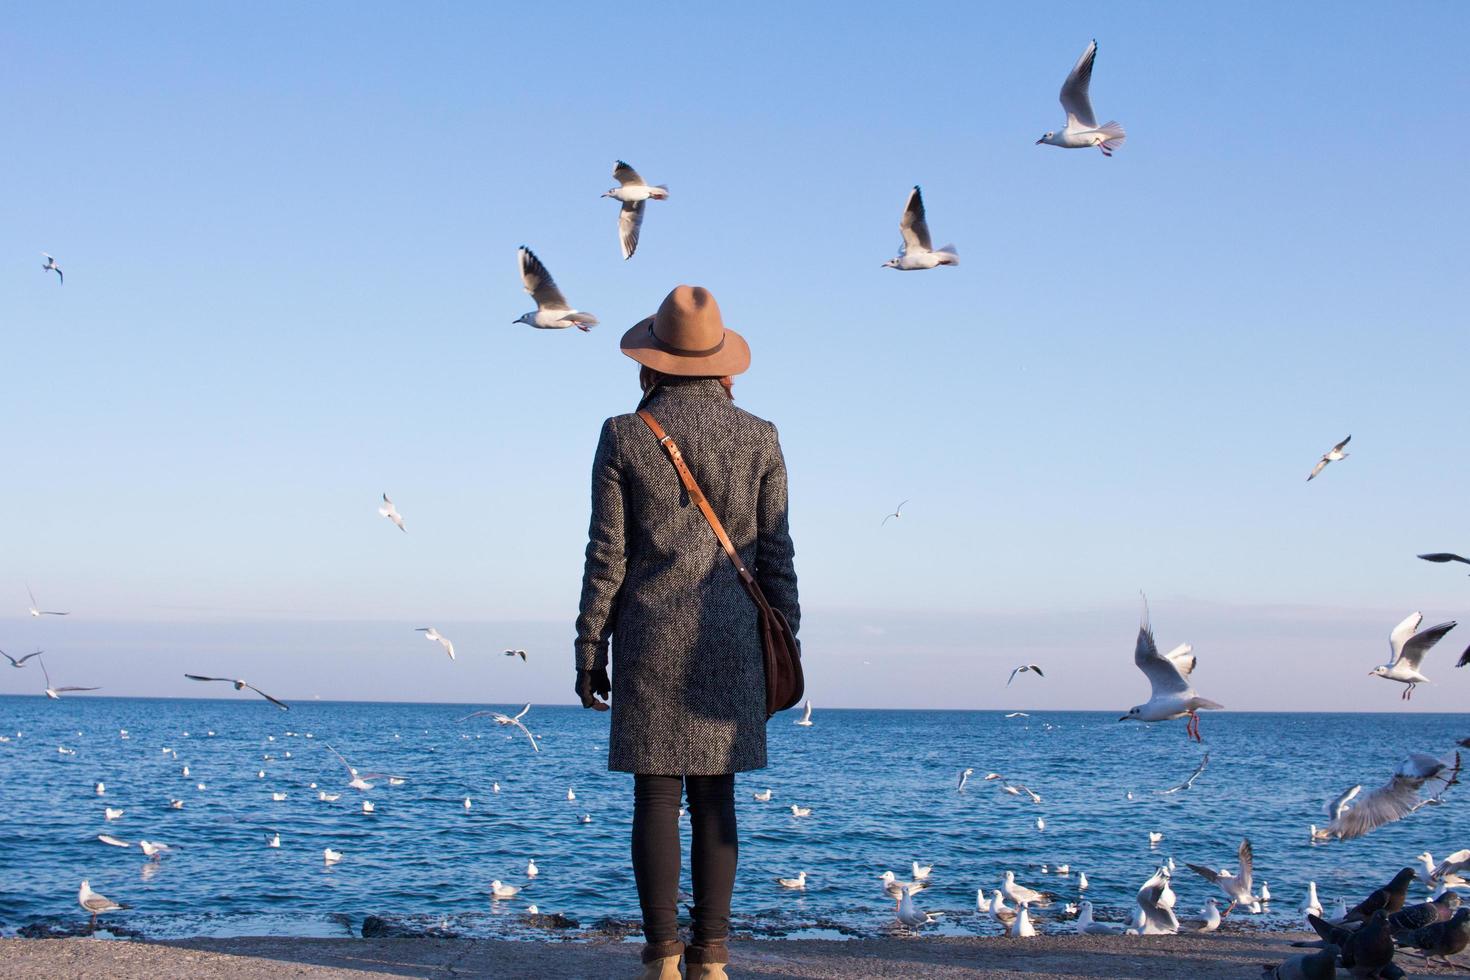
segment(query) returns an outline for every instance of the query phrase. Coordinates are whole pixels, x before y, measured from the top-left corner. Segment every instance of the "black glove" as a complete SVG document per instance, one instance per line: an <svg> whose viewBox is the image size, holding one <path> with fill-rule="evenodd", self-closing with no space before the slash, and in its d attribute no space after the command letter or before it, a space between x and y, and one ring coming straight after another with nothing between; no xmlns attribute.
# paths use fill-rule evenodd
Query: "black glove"
<svg viewBox="0 0 1470 980"><path fill-rule="evenodd" d="M607 669L602 668L578 671L575 687L575 692L580 699L583 707L603 711L608 710L608 704L599 698L611 698L611 684Z"/></svg>

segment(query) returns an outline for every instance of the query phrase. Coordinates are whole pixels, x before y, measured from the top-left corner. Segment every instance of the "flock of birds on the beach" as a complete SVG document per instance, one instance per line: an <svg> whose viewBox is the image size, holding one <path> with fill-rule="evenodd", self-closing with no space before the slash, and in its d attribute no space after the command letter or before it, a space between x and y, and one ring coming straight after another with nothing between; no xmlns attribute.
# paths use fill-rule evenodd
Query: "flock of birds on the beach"
<svg viewBox="0 0 1470 980"><path fill-rule="evenodd" d="M1470 869L1470 848L1436 863L1427 852L1419 856L1422 869L1404 868L1389 883L1350 909L1344 900L1326 917L1312 881L1300 910L1319 937L1318 950L1266 968L1263 975L1290 980L1321 980L1335 975L1338 964L1357 977L1402 976L1393 956L1401 946L1446 959L1470 944L1470 912L1453 889L1468 886L1461 872ZM1061 908L1081 934L1211 932L1238 908L1259 912L1272 903L1267 883L1255 884L1251 844L1247 839L1239 846L1237 871L1188 863L1184 866L1219 888L1227 907L1210 897L1198 917L1180 919L1174 911L1173 858L1159 865L1138 890L1133 921L1118 925L1095 920L1085 873L1076 873L1077 901ZM1348 788L1329 804L1327 826L1308 828L1313 842L1357 837L1441 801L1444 790L1458 782L1460 756L1453 751L1444 757L1411 752L1381 786L1363 793L1361 784ZM1145 603L1133 659L1150 683L1150 697L1118 719L1152 723L1186 718L1186 736L1200 742L1199 712L1224 707L1198 694L1190 681L1198 660L1187 642L1160 654ZM1072 149L1094 147L1109 158L1127 139L1118 122L1098 123L1088 94L1098 46L1091 41L1066 77L1059 96L1067 118L1063 129L1046 132L1036 143ZM517 252L520 281L537 306L512 322L546 330L574 328L587 332L599 323L596 316L571 305L538 255L523 245ZM1415 611L1390 632L1391 659L1369 674L1403 684L1404 700L1429 679L1422 672L1425 655L1457 625L1451 621L1421 631L1422 616ZM960 263L955 245L934 246L921 189L915 184L906 197L899 221L901 248L881 266L901 271L923 271ZM1020 884L1008 870L999 888L977 893L977 910L994 918L1011 937L1037 936L1037 912L1058 904L1054 893ZM625 261L636 253L648 201L669 201L668 186L648 183L629 163L617 160L612 175L618 184L601 195L618 203L617 241ZM934 868L915 861L906 881L887 870L879 879L899 925L914 931L936 921L941 914L920 910L916 898L929 884ZM380 780L399 786L408 777L382 772L361 772L329 744L323 745L347 771L346 787L366 793ZM43 673L45 696L51 699L100 688L52 684L42 650L16 657L0 651L12 668L24 668L34 658ZM95 929L98 916L128 908L94 891L83 879L77 899ZM525 722L530 703L513 716L493 711L475 711L459 721L484 717L524 735L534 752L541 748ZM241 678L188 673L186 678L252 692L283 711L290 705ZM1003 793L1041 803L1040 794L995 772L981 780L996 783ZM1306 478L1312 482L1330 464L1348 458L1349 435L1322 455ZM377 512L405 534L409 529L395 502L384 492ZM456 645L433 625L416 628L455 661ZM140 839L139 850L152 862L171 851L169 845ZM1207 753L1189 778L1161 794L1187 792L1208 767ZM493 899L512 899L521 889L495 879L488 888ZM774 879L780 889L805 890L808 872ZM1408 905L1408 890L1416 880L1433 890L1428 901ZM1045 678L1042 666L1028 662L1012 669L1007 687L1023 673ZM1419 555L1430 562L1470 564L1470 560L1450 552ZM67 612L41 609L28 587L31 617L63 617ZM64 283L64 272L53 256L44 252L43 270ZM812 703L808 700L795 726L813 728ZM321 860L328 866L342 862L344 853L326 847ZM961 770L955 791L965 793L974 768ZM906 499L882 518L881 526L902 517ZM791 803L792 818L810 818L813 808ZM126 849L133 844L104 833L97 840ZM123 817L123 809L107 807L103 814L109 822ZM528 660L525 649L506 649L505 657ZM281 834L273 832L265 846L281 848ZM772 790L752 794L757 802L771 802ZM524 872L529 880L540 873L532 859ZM1053 873L1070 878L1073 869L1061 864ZM341 795L318 789L321 800L336 800ZM1470 664L1470 647L1455 666ZM1162 835L1150 834L1150 846L1157 846ZM372 812L373 802L363 799L363 812ZM182 809L183 800L170 799L169 806Z"/></svg>

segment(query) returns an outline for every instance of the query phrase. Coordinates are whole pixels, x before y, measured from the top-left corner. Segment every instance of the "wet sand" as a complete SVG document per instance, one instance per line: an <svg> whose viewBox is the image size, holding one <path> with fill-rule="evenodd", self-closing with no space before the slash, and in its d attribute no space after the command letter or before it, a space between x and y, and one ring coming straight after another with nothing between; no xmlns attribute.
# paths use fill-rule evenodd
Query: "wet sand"
<svg viewBox="0 0 1470 980"><path fill-rule="evenodd" d="M383 940L260 938L163 941L94 939L0 940L0 978L66 978L103 977L109 980L158 980L171 977L214 978L484 977L609 978L637 976L637 943L539 942L415 939ZM1055 935L1026 940L971 938L741 941L732 946L731 978L1020 978L1038 980L1073 978L1188 978L1192 980L1258 977L1260 963L1275 963L1297 952L1288 945L1303 934L1231 934L1143 937ZM1467 970L1427 966L1422 959L1401 953L1397 961L1411 976L1464 976Z"/></svg>

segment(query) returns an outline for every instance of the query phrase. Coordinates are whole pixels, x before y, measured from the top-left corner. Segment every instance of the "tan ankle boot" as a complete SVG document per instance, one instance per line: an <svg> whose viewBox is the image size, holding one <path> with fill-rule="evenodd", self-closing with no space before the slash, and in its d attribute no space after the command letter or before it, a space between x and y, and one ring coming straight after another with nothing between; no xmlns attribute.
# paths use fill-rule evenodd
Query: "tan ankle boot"
<svg viewBox="0 0 1470 980"><path fill-rule="evenodd" d="M674 955L655 959L644 963L640 980L684 980L679 968L680 956Z"/></svg>
<svg viewBox="0 0 1470 980"><path fill-rule="evenodd" d="M687 980L727 980L728 948L722 943L703 946L693 945L686 948Z"/></svg>
<svg viewBox="0 0 1470 980"><path fill-rule="evenodd" d="M727 963L694 963L688 965L687 980L729 980L726 971Z"/></svg>

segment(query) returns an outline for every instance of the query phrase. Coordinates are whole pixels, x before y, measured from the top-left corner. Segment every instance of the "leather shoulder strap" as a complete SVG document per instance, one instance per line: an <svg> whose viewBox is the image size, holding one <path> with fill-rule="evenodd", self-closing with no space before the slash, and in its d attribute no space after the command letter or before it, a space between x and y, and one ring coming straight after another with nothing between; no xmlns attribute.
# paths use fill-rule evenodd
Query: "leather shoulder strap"
<svg viewBox="0 0 1470 980"><path fill-rule="evenodd" d="M709 503L698 486L677 445L647 409L637 413L659 441L670 457L690 498L699 508L709 523L727 555L736 568L742 580L749 586L758 588L753 577L746 567Z"/></svg>

